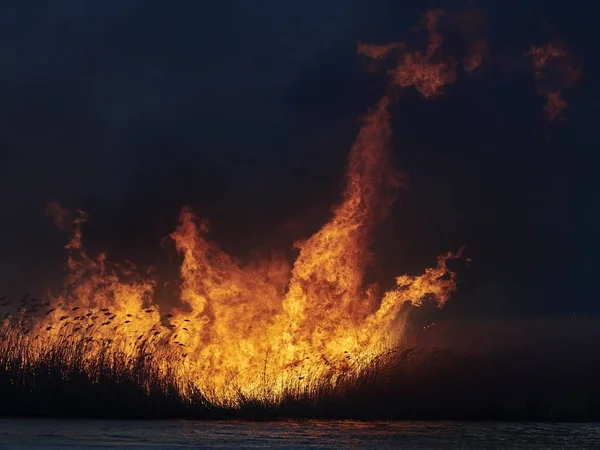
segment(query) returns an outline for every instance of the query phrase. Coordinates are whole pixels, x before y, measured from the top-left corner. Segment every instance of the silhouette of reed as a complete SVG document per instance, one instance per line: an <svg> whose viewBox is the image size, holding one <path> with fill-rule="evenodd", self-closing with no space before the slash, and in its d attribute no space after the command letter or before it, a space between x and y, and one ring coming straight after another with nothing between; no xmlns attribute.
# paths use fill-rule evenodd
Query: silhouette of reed
<svg viewBox="0 0 600 450"><path fill-rule="evenodd" d="M531 346L491 346L477 351L438 344L459 339L443 334L436 339L418 337L414 340L407 339L403 347L387 352L368 364L355 363L355 369L344 373L292 374L276 390L266 379L264 386L249 394L232 384L229 388L236 393L226 401L211 386L200 386L178 378L173 370L180 361L180 356L165 349L161 355L149 351L155 330L140 336L135 352L125 352L108 341L98 349L96 342L94 358L89 358L90 344L95 329L81 326L83 312L73 324L63 318L65 333L50 345L36 346L36 339L30 335L32 317L44 316L51 305L24 297L19 303L2 299L0 331L0 416L82 417L133 419L158 419L175 418L208 419L240 418L253 420L297 418L343 419L474 420L600 421L600 355L596 350L600 331L582 335L580 339L535 339L531 324L521 326L523 335L515 339L529 339ZM559 321L547 327L569 336L585 327L579 321L568 326ZM509 327L500 340L517 335L514 328ZM586 322L587 329L600 330L597 322ZM472 331L473 342L481 342L480 331Z"/></svg>

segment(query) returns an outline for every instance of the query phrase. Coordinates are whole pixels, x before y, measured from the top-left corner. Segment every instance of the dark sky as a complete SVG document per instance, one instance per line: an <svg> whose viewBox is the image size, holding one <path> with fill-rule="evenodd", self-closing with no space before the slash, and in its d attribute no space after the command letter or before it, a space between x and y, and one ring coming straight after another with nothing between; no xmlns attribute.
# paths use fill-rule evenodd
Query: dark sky
<svg viewBox="0 0 600 450"><path fill-rule="evenodd" d="M379 260L375 274L389 283L400 271L418 271L434 261L435 255L464 244L473 261L468 270L461 271L462 288L448 308L448 314L583 314L600 312L594 287L597 246L596 151L599 147L597 125L599 95L596 27L599 10L588 1L457 1L337 0L300 2L223 0L217 2L137 0L8 0L0 4L0 205L3 215L0 239L0 289L13 293L55 286L62 272L64 236L42 213L48 200L88 211L93 218L86 230L89 248L147 264L162 259L175 267L174 249L161 250L160 241L174 228L180 207L190 205L203 217L211 218L214 240L234 254L245 259L251 249L291 245L292 240L309 235L324 222L343 185L345 159L360 117L385 89L383 77L366 73L354 50L358 41L381 43L406 39L428 6L460 11L478 7L486 13L493 57L478 74L466 77L447 89L444 97L429 103L408 91L394 109L394 159L412 180L387 221L378 230L374 245ZM530 46L558 36L568 45L584 67L580 86L568 93L567 122L547 124L530 73L519 56Z"/></svg>

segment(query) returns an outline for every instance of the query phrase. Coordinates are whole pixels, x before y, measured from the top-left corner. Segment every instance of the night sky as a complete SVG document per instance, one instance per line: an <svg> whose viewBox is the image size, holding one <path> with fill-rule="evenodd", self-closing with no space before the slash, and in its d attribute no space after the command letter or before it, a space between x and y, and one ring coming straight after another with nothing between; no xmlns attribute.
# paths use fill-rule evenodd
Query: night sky
<svg viewBox="0 0 600 450"><path fill-rule="evenodd" d="M460 271L461 288L443 313L451 316L588 314L600 312L596 290L598 191L595 179L600 140L595 120L599 115L597 7L590 1L457 1L339 0L290 2L270 0L164 1L150 0L8 0L0 3L0 211L0 290L13 294L34 293L58 286L63 273L65 235L43 213L49 200L86 211L93 217L84 232L90 250L108 250L112 259L159 265L165 273L177 270L177 256L172 245L161 249L161 240L176 227L178 210L186 204L211 221L211 236L226 250L245 260L253 249L290 248L293 241L311 234L326 220L343 187L346 156L358 128L358 119L385 89L385 76L368 73L355 51L357 42L382 43L413 39L411 32L429 6L458 11L480 8L485 12L492 56L479 71L446 88L444 97L427 102L408 89L394 108L393 160L411 178L387 221L377 229L373 247L378 258L372 274L385 285L403 271L419 273L441 253L463 246L472 263ZM566 120L548 123L542 111L543 98L536 94L532 72L523 54L530 46L561 38L584 69L579 86L566 92Z"/></svg>

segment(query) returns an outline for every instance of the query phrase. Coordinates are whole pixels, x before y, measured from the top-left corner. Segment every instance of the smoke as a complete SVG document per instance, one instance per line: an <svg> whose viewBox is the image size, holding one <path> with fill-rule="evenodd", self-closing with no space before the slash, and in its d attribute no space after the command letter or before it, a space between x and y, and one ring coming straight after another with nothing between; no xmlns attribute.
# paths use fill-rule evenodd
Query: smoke
<svg viewBox="0 0 600 450"><path fill-rule="evenodd" d="M246 17L231 6L207 6L201 18L181 2L166 14L159 2L108 2L99 7L71 9L72 2L45 5L44 14L29 15L32 7L16 2L14 14L3 15L11 35L3 45L5 59L3 108L8 119L2 132L3 146L3 209L2 280L19 280L10 290L15 294L48 285L48 272L59 282L64 234L55 232L42 215L45 202L53 198L89 212L94 219L86 228L86 243L117 258L154 261L163 254L157 243L173 229L180 206L189 204L213 221L212 237L231 253L245 259L249 250L272 238L282 248L313 233L327 216L330 205L339 200L345 154L355 130L356 118L380 91L376 81L364 74L354 55L356 41L377 42L406 41L376 55L364 55L373 69L396 68L397 58L408 48L415 62L413 41L432 30L432 43L442 43L431 61L459 74L479 66L466 88L461 81L447 91L445 101L400 103L392 107L395 119L407 124L397 135L406 142L391 144L392 157L411 173L410 193L403 195L398 222L387 225L390 238L381 248L390 273L380 279L391 279L397 269L414 271L438 253L465 240L469 249L498 262L477 275L506 278L506 284L544 286L540 281L514 281L524 270L547 273L551 260L549 248L562 240L556 217L568 217L566 200L573 185L561 166L556 171L540 168L538 157L547 157L546 148L533 141L530 119L539 111L524 98L495 88L491 64L502 50L512 51L522 66L532 67L522 48L510 50L512 41L522 45L546 40L532 39L518 25L522 17L515 3L473 21L468 13L429 14L420 25L415 39L402 35L423 11L423 5L386 2L365 3L361 18L347 19L346 2L288 10L284 4L245 8ZM552 85L543 97L559 105L573 100L567 89ZM427 90L429 80L419 80L415 68L406 68L400 78ZM565 38L579 54L585 54L575 31L563 27ZM54 36L46 15L57 14L67 33ZM544 142L550 142L553 162L563 158L554 134ZM293 236L277 227L290 219L297 223ZM564 182L558 194L549 181L559 175ZM510 264L508 254L520 251L521 261ZM168 39L156 38L155 29L164 29ZM178 261L174 250L169 246L170 265ZM294 27L283 26L295 15L299 18ZM545 296L540 294L538 308L545 309ZM224 27L210 27L217 16ZM419 56L426 59L429 46L425 45ZM497 299L497 304L510 305L511 299ZM553 207L529 207L547 201ZM227 37L231 29L244 38ZM500 40L493 27L505 33Z"/></svg>
<svg viewBox="0 0 600 450"><path fill-rule="evenodd" d="M45 214L51 218L55 226L59 228L64 229L69 220L68 217L70 215L68 210L64 209L59 202L51 202L46 206Z"/></svg>

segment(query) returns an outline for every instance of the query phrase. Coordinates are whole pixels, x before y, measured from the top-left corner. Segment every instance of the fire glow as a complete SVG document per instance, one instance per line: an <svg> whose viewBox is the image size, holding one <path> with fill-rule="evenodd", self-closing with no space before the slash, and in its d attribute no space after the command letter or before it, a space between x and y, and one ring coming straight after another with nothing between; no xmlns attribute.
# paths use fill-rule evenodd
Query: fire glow
<svg viewBox="0 0 600 450"><path fill-rule="evenodd" d="M298 254L293 264L278 256L241 264L208 239L208 226L187 209L181 211L179 225L170 237L182 257L178 306L165 309L155 295L156 283L149 274L140 274L132 264L113 264L104 255L90 256L83 245L82 228L87 218L84 212L67 212L57 204L50 204L47 211L59 226L73 228L67 248L69 273L62 292L45 305L23 300L23 309L38 314L29 318L15 344L27 348L31 359L39 358L47 349L75 341L82 347L86 369L93 373L94 362L110 353L125 355L133 364L137 358L152 358L158 371L174 375L184 387L192 385L223 402L234 402L239 392L246 396L280 395L291 386L309 386L312 381L361 369L400 341L402 330L401 312L406 305L418 306L431 298L441 307L456 288L455 276L446 263L457 255L450 253L437 257L437 264L418 276L400 275L394 288L381 294L377 285L365 285L365 272L372 259L369 250L373 227L386 216L401 182L388 160L391 135L389 108L400 88L414 87L424 98L437 97L445 85L455 82L461 70L470 74L481 65L487 50L487 41L475 32L466 34L463 57L447 56L443 50L445 40L437 25L444 16L452 23L479 22L478 15L447 16L438 9L425 15L424 27L429 34L426 50L411 52L400 42L383 46L359 44L357 52L376 66L394 64L388 71L389 88L363 119L361 128L350 151L344 192L329 221L310 238L295 244ZM14 325L9 319L2 324L5 329Z"/></svg>

